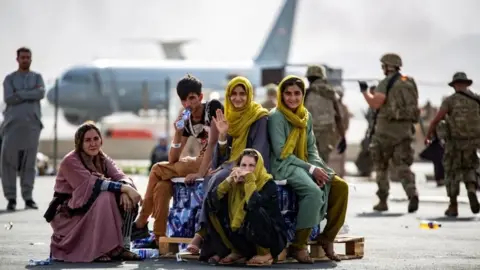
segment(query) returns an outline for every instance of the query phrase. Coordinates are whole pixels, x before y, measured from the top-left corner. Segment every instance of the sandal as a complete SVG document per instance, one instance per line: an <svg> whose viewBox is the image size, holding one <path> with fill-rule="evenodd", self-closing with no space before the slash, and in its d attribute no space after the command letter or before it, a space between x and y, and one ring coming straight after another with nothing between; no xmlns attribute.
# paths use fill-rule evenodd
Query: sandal
<svg viewBox="0 0 480 270"><path fill-rule="evenodd" d="M211 266L215 266L219 264L220 258L218 255L214 255L208 259L208 264L213 265Z"/></svg>
<svg viewBox="0 0 480 270"><path fill-rule="evenodd" d="M317 238L317 243L318 241L324 251L326 257L333 261L339 262L341 259L335 252L333 249L330 252L329 249L329 245L334 244L330 242L321 236Z"/></svg>
<svg viewBox="0 0 480 270"><path fill-rule="evenodd" d="M273 261L273 259L271 255L270 256L269 255L270 259L264 260L259 260L259 257L263 257L259 255L253 257L245 263L247 264L245 265L250 266L268 266L272 265Z"/></svg>
<svg viewBox="0 0 480 270"><path fill-rule="evenodd" d="M218 262L218 264L223 265L229 265L236 264L245 263L246 258L239 254L234 253L230 253L230 254L223 258Z"/></svg>
<svg viewBox="0 0 480 270"><path fill-rule="evenodd" d="M112 262L112 258L106 255L103 255L94 260L94 262Z"/></svg>
<svg viewBox="0 0 480 270"><path fill-rule="evenodd" d="M187 248L186 246L186 250L192 254L193 255L199 255L200 251L199 245L203 240L203 236L202 238L199 234L195 234L194 238L190 244L188 244ZM200 243L198 244L194 244L194 242L198 242ZM197 237L200 239L195 239Z"/></svg>
<svg viewBox="0 0 480 270"><path fill-rule="evenodd" d="M305 264L313 264L314 262L314 261L310 256L308 250L309 249L295 249L291 246L290 254L292 258L294 258L298 263Z"/></svg>
<svg viewBox="0 0 480 270"><path fill-rule="evenodd" d="M123 260L124 261L141 261L143 260L139 255L128 250L124 250L118 255L119 259Z"/></svg>

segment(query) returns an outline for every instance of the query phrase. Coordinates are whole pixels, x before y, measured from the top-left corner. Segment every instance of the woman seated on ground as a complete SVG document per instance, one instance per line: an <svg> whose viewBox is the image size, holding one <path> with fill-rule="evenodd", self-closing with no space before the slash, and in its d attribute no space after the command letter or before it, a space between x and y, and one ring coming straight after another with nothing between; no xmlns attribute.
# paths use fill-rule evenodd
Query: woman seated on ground
<svg viewBox="0 0 480 270"><path fill-rule="evenodd" d="M140 260L139 256L129 251L130 237L133 222L138 212L138 204L141 200L141 196L136 189L134 184L115 164L112 160L101 151L102 139L99 129L92 123L87 122L79 127L75 135L75 150L66 155L60 165L54 188L54 198L44 216L54 230L51 239L52 259L69 262L83 262L121 260Z"/></svg>
<svg viewBox="0 0 480 270"><path fill-rule="evenodd" d="M228 177L234 164L245 148L252 148L258 150L266 160L268 172L269 166L269 154L270 150L268 140L267 127L268 111L260 105L253 101L253 88L250 82L247 78L238 76L232 79L228 84L226 89L225 108L225 117L221 110L217 110L216 116L213 120L219 133L219 138L212 162L212 168L215 168L214 173L211 177L204 180L204 188L206 188L207 192L211 190ZM201 229L195 235L187 250L193 254L199 254L199 247L207 233L203 225L208 219L208 213L202 210L200 218Z"/></svg>
<svg viewBox="0 0 480 270"><path fill-rule="evenodd" d="M254 265L258 266L271 265L273 261L282 251L286 247L287 241L286 230L283 218L278 207L277 186L265 169L262 155L255 149L245 149L241 154L234 169L230 175L216 187L208 193L205 199L205 209L209 214L207 225L209 232L204 244L207 248L202 248L201 260L208 259L210 264L216 264L217 260L212 258L213 254L222 258L218 263L224 265L244 262L249 258L246 265Z"/></svg>
<svg viewBox="0 0 480 270"><path fill-rule="evenodd" d="M322 219L327 215L327 224L323 231L318 238L329 259L339 261L339 257L335 254L333 243L344 222L348 203L348 185L344 180L335 175L334 171L326 165L324 161L319 157L312 128L311 115L304 106L305 86L303 81L295 76L286 76L279 85L279 91L277 91L277 107L271 111L268 122L268 130L272 151L271 162L272 174L275 179L287 179L287 184L291 186L298 199L299 208L297 216L296 231L293 242L289 249L290 255L302 263L314 263L307 250L307 243L313 227L319 224Z"/></svg>

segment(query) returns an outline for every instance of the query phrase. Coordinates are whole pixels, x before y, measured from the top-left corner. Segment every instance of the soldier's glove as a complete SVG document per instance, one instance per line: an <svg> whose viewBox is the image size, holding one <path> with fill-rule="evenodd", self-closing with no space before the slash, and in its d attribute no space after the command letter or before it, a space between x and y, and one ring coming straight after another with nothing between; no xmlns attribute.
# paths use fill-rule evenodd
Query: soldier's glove
<svg viewBox="0 0 480 270"><path fill-rule="evenodd" d="M368 84L364 81L358 81L359 87L360 87L360 91L363 93L364 92L368 89Z"/></svg>
<svg viewBox="0 0 480 270"><path fill-rule="evenodd" d="M339 143L338 142L336 149L337 147L337 151L339 154L343 154L345 151L347 147L347 145L345 137L343 137Z"/></svg>

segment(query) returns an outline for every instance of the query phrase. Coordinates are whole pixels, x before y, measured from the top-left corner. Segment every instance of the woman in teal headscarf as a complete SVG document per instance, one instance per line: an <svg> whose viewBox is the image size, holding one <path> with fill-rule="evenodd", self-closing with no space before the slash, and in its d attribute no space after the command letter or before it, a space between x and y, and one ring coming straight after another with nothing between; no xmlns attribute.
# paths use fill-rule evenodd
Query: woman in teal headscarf
<svg viewBox="0 0 480 270"><path fill-rule="evenodd" d="M337 176L333 170L319 157L312 128L311 115L304 106L305 88L304 82L296 76L286 76L279 85L277 93L277 107L271 111L268 122L268 131L272 149L271 162L271 170L275 179L287 179L287 184L291 186L297 196L299 207L298 211L295 237L289 251L293 257L302 263L314 263L307 250L307 243L313 227L319 224L327 214L327 224L317 240L321 242L326 254L330 259L338 261L339 257L335 254L333 244L336 236L344 223L348 201L348 186L344 180Z"/></svg>

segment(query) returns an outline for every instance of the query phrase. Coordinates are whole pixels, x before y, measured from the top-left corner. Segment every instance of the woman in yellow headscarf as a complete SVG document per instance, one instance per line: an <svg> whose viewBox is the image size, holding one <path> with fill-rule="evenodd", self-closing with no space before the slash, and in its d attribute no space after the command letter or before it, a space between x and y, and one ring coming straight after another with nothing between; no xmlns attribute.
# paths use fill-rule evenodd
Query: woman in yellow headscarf
<svg viewBox="0 0 480 270"><path fill-rule="evenodd" d="M333 170L319 157L314 134L312 128L312 116L304 106L305 88L304 82L297 76L286 76L279 85L277 93L277 107L271 111L268 122L268 132L272 148L271 163L271 172L275 179L287 179L287 183L296 194L298 201L298 208L295 237L289 251L292 256L302 263L314 263L309 256L307 245L312 228L320 223L327 214L328 217L327 224L317 240L321 242L326 254L330 259L338 261L339 257L334 253L333 242L344 222L348 203L348 184L337 176Z"/></svg>
<svg viewBox="0 0 480 270"><path fill-rule="evenodd" d="M226 88L225 107L225 116L221 110L217 110L213 121L216 126L219 133L219 137L212 161L213 174L204 180L204 187L207 192L211 190L229 176L233 167L235 162L245 148L252 148L258 150L265 159L267 166L266 168L269 172L269 159L270 149L268 141L267 126L268 110L264 109L261 105L253 101L253 88L249 80L244 77L239 76L232 79L228 84ZM204 211L204 207L202 207L202 212L200 216L200 229L195 235L187 250L193 254L198 254L200 245L207 232L204 225L208 220L208 213Z"/></svg>
<svg viewBox="0 0 480 270"><path fill-rule="evenodd" d="M205 207L209 214L208 226L210 230L202 249L202 256L209 259L213 253L222 258L218 264L232 264L247 261L247 265L263 266L270 265L286 246L287 240L285 225L278 206L277 187L271 176L265 169L262 155L256 149L246 149L240 153L236 165L229 177L228 177L208 193L205 199Z"/></svg>

